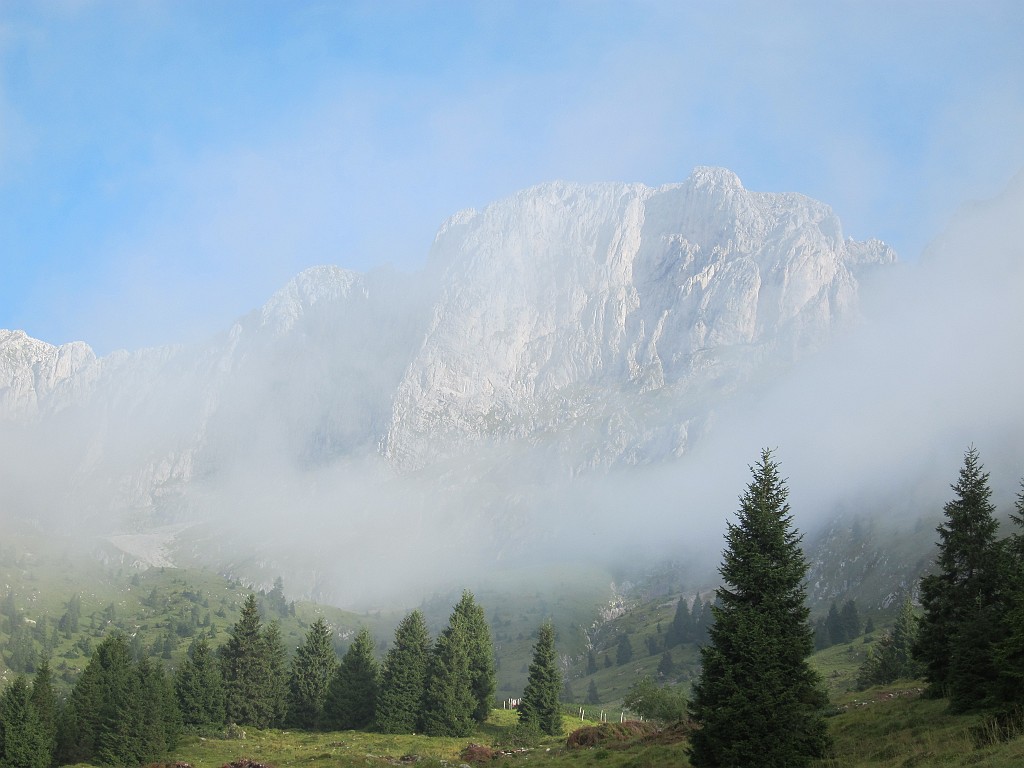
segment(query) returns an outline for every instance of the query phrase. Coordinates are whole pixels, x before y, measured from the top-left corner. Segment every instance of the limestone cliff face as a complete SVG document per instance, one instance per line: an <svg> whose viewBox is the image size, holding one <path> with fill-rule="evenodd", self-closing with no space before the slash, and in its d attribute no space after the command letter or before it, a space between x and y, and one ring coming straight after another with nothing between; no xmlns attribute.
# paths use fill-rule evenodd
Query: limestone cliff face
<svg viewBox="0 0 1024 768"><path fill-rule="evenodd" d="M686 430L663 421L679 400L716 384L728 388L738 385L768 356L776 365L819 347L836 325L848 322L856 313L859 270L894 261L893 251L881 243L844 240L840 223L829 207L799 195L748 193L731 171L699 167L684 184L652 189L639 185L546 184L479 211L463 213L442 229L435 246L435 258L447 266L443 289L421 347L398 389L384 453L402 466L417 467L480 440L529 438L590 419L618 421L612 399L657 402L656 413L643 424L613 426L597 462L653 459L660 450L682 451ZM652 440L651 431L677 433ZM690 417L713 404L706 400Z"/></svg>
<svg viewBox="0 0 1024 768"><path fill-rule="evenodd" d="M411 277L381 271L362 275L334 267L316 267L297 276L264 305L206 344L115 353L98 359L83 342L54 347L15 331L0 331L0 422L18 429L7 450L34 443L42 456L58 441L52 470L69 492L118 509L146 509L169 505L190 482L247 465L286 465L295 472L341 460L380 456L401 472L467 456L479 462L482 450L543 451L554 473L658 461L682 453L701 432L723 397L824 344L834 329L856 317L859 272L895 260L883 243L848 241L830 207L799 195L750 192L726 169L698 168L684 183L654 189L635 184L544 184L487 207L454 215L439 231L427 269Z"/></svg>

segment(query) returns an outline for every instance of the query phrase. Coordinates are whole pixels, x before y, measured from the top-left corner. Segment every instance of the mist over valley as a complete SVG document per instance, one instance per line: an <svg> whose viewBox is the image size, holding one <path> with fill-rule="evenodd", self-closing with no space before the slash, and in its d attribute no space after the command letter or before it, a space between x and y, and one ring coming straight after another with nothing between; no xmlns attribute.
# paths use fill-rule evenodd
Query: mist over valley
<svg viewBox="0 0 1024 768"><path fill-rule="evenodd" d="M54 346L17 331L0 331L0 509L5 520L102 548L128 566L205 564L260 586L283 574L292 594L346 607L413 605L437 592L566 570L640 583L667 560L676 574L663 590L713 587L723 532L751 463L763 446L775 448L792 490L793 513L821 582L811 596L822 601L855 593L868 575L837 577L835 542L856 524L875 530L875 545L903 535L915 562L889 563L898 584L913 581L962 453L971 442L979 448L1005 510L1022 474L1020 378L1024 337L1020 224L1024 198L1021 176L998 198L966 206L915 263L902 263L884 242L848 239L831 207L796 193L749 192L730 170L701 167L680 183L667 185L547 183L452 217L440 227L425 265L413 273L382 267L360 273L333 266L306 269L254 311L205 342L96 355L84 342ZM876 575L864 598L877 603L896 589Z"/></svg>

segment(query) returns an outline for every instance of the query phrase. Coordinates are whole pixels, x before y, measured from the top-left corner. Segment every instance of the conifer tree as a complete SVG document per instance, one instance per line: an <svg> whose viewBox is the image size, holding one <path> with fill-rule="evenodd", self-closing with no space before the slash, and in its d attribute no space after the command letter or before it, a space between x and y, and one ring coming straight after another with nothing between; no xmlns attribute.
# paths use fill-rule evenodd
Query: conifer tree
<svg viewBox="0 0 1024 768"><path fill-rule="evenodd" d="M972 445L966 453L957 483L952 488L956 497L944 506L945 521L937 527L938 541L937 571L921 580L921 603L924 609L914 653L926 666L926 677L933 695L949 695L954 711L982 705L997 680L994 644L998 642L998 621L995 602L1000 572L1000 548L996 542L998 524L994 516L988 473L984 472L976 449Z"/></svg>
<svg viewBox="0 0 1024 768"><path fill-rule="evenodd" d="M690 760L694 766L761 766L775 768L802 766L825 754L829 744L823 714L828 699L807 660L813 649L813 634L808 619L804 581L809 568L800 547L801 538L792 527L787 488L770 451L765 450L752 470L753 478L741 498L737 522L727 524L727 545L720 571L724 583L717 591L718 604L711 608L715 620L710 629L710 643L701 648L702 672L694 688L689 713L701 727L691 735Z"/></svg>
<svg viewBox="0 0 1024 768"><path fill-rule="evenodd" d="M426 735L464 737L472 733L475 721L474 714L477 704L471 684L468 643L462 617L458 613L453 613L447 626L437 638L430 655L422 705L422 726Z"/></svg>
<svg viewBox="0 0 1024 768"><path fill-rule="evenodd" d="M616 651L616 664L619 666L629 663L633 657L633 649L628 634L624 633L619 636Z"/></svg>
<svg viewBox="0 0 1024 768"><path fill-rule="evenodd" d="M912 650L917 634L917 620L909 597L902 605L893 630L882 637L870 652L859 672L858 684L862 689L872 685L887 684L899 679L917 679L924 671L922 664L913 658Z"/></svg>
<svg viewBox="0 0 1024 768"><path fill-rule="evenodd" d="M555 736L562 734L562 724L559 697L561 686L561 676L554 644L555 636L553 625L548 620L540 628L534 650L526 686L519 709L519 722L526 725L533 724L544 733Z"/></svg>
<svg viewBox="0 0 1024 768"><path fill-rule="evenodd" d="M1008 515L1016 528L1005 542L1003 549L1004 556L1002 577L1005 583L1003 598L1005 604L1001 622L1001 635L993 645L993 659L998 672L998 681L993 687L993 699L1005 705L1018 706L1024 705L1024 480L1022 480L1015 506L1015 512Z"/></svg>
<svg viewBox="0 0 1024 768"><path fill-rule="evenodd" d="M592 675L597 672L598 668L596 658L593 649L589 649L588 654L586 668L586 675Z"/></svg>
<svg viewBox="0 0 1024 768"><path fill-rule="evenodd" d="M711 621L711 602L703 602L698 593L695 597L691 611L692 641L698 645L702 645L708 641L708 633Z"/></svg>
<svg viewBox="0 0 1024 768"><path fill-rule="evenodd" d="M136 670L138 691L137 702L137 731L132 734L137 743L136 752L140 763L151 763L157 761L176 746L182 723L172 682L165 673L163 667L147 658L143 658L137 664Z"/></svg>
<svg viewBox="0 0 1024 768"><path fill-rule="evenodd" d="M595 705L599 705L601 702L600 696L595 682L592 678L588 686L588 690L585 702L586 704Z"/></svg>
<svg viewBox="0 0 1024 768"><path fill-rule="evenodd" d="M462 622L466 633L467 651L469 659L472 692L476 703L473 716L476 721L481 724L487 720L491 710L496 689L496 677L493 646L484 611L475 601L473 594L465 589L459 602L454 608L454 612L462 617Z"/></svg>
<svg viewBox="0 0 1024 768"><path fill-rule="evenodd" d="M56 748L56 738L60 712L60 705L54 685L48 659L44 657L37 668L33 679L31 700L37 714L47 742L47 751L52 757Z"/></svg>
<svg viewBox="0 0 1024 768"><path fill-rule="evenodd" d="M826 623L830 645L836 645L844 643L848 640L845 624L835 601L832 601L826 620Z"/></svg>
<svg viewBox="0 0 1024 768"><path fill-rule="evenodd" d="M405 617L396 629L393 642L386 655L383 667L376 714L376 728L385 733L414 733L418 727L430 652L430 640L423 614L417 610Z"/></svg>
<svg viewBox="0 0 1024 768"><path fill-rule="evenodd" d="M670 650L665 650L662 655L658 665L657 670L659 677L666 678L671 677L675 671L675 665Z"/></svg>
<svg viewBox="0 0 1024 768"><path fill-rule="evenodd" d="M255 594L250 594L243 605L239 618L231 629L228 641L219 650L220 662L224 686L226 720L231 723L265 728L271 726L278 715L278 703L275 698L275 686L279 683L268 657L268 646L263 630Z"/></svg>
<svg viewBox="0 0 1024 768"><path fill-rule="evenodd" d="M192 642L188 650L186 658L175 674L174 687L179 708L185 726L203 729L224 725L225 719L225 702L220 667L206 637L202 636Z"/></svg>
<svg viewBox="0 0 1024 768"><path fill-rule="evenodd" d="M293 726L309 729L321 727L328 687L338 665L338 660L332 644L332 632L322 616L311 625L303 644L298 647L292 661L289 680L288 719Z"/></svg>
<svg viewBox="0 0 1024 768"><path fill-rule="evenodd" d="M51 740L32 701L32 690L24 676L18 675L0 697L0 765L4 768L47 768L52 760Z"/></svg>
<svg viewBox="0 0 1024 768"><path fill-rule="evenodd" d="M841 617L846 637L849 642L861 635L862 626L859 612L854 599L850 599L845 602L841 611Z"/></svg>
<svg viewBox="0 0 1024 768"><path fill-rule="evenodd" d="M105 639L94 651L90 664L96 662L101 670L100 685L101 698L99 730L96 736L96 748L92 758L104 764L122 765L142 762L143 756L140 751L137 739L140 728L141 714L141 696L135 667L127 641L122 634Z"/></svg>
<svg viewBox="0 0 1024 768"><path fill-rule="evenodd" d="M328 726L335 729L365 729L374 722L379 684L379 670L374 654L374 642L368 630L362 627L344 655L330 683L325 701L324 718Z"/></svg>
<svg viewBox="0 0 1024 768"><path fill-rule="evenodd" d="M677 603L673 619L666 634L665 643L666 650L691 640L693 635L692 619L689 605L681 596Z"/></svg>
<svg viewBox="0 0 1024 768"><path fill-rule="evenodd" d="M281 634L280 622L275 619L268 624L261 637L263 651L268 671L265 694L270 712L269 726L280 726L285 720L287 711L288 691L288 663L287 652Z"/></svg>

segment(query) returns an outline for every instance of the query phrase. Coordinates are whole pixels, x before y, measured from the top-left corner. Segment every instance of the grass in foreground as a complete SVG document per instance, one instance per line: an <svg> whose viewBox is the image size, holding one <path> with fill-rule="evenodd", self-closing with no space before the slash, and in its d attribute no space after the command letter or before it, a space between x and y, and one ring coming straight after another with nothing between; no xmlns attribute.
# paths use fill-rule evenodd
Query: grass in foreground
<svg viewBox="0 0 1024 768"><path fill-rule="evenodd" d="M912 766L985 766L991 768L1009 768L1024 765L1024 717L1015 723L1009 738L998 733L991 720L982 715L950 715L947 701L920 699L920 684L912 681L837 697L837 714L829 719L829 729L836 743L834 756L817 762L814 768L906 768ZM215 768L244 758L279 768L340 768L412 764L427 768L466 763L463 751L470 743L492 746L505 741L516 722L516 713L495 709L487 723L469 738L432 738L420 735L389 735L355 732L311 733L248 729L245 740L187 737L171 759L190 763L196 768ZM688 766L685 741L674 733L663 738L651 737L620 741L608 740L585 748L568 749L565 736L548 738L531 750L485 762L492 765L523 765L540 763L551 768L654 768L662 766ZM595 725L566 717L565 735L582 725Z"/></svg>

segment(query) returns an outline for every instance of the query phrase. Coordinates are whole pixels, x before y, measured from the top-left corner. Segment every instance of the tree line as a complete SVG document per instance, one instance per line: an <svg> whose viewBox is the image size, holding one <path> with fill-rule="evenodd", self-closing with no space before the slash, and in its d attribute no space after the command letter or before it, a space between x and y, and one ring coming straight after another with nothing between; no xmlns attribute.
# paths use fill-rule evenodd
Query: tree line
<svg viewBox="0 0 1024 768"><path fill-rule="evenodd" d="M65 702L58 699L45 658L38 666L32 682L20 674L0 697L0 767L35 768L71 763L116 765L154 763L173 751L184 728L205 733L228 726L279 727L316 730L371 729L387 733L423 733L433 736L465 737L488 718L497 686L493 648L484 612L467 590L454 608L445 629L432 642L422 612L414 610L401 621L381 665L376 658L372 635L363 627L340 660L334 650L332 630L323 618L314 622L289 661L277 621L263 623L255 595L248 596L225 644L214 650L205 636L194 640L183 663L170 675L159 662L133 655L130 640L122 632L109 636L98 645ZM522 725L548 733L561 733L559 694L561 683L551 624L541 626L520 714Z"/></svg>

